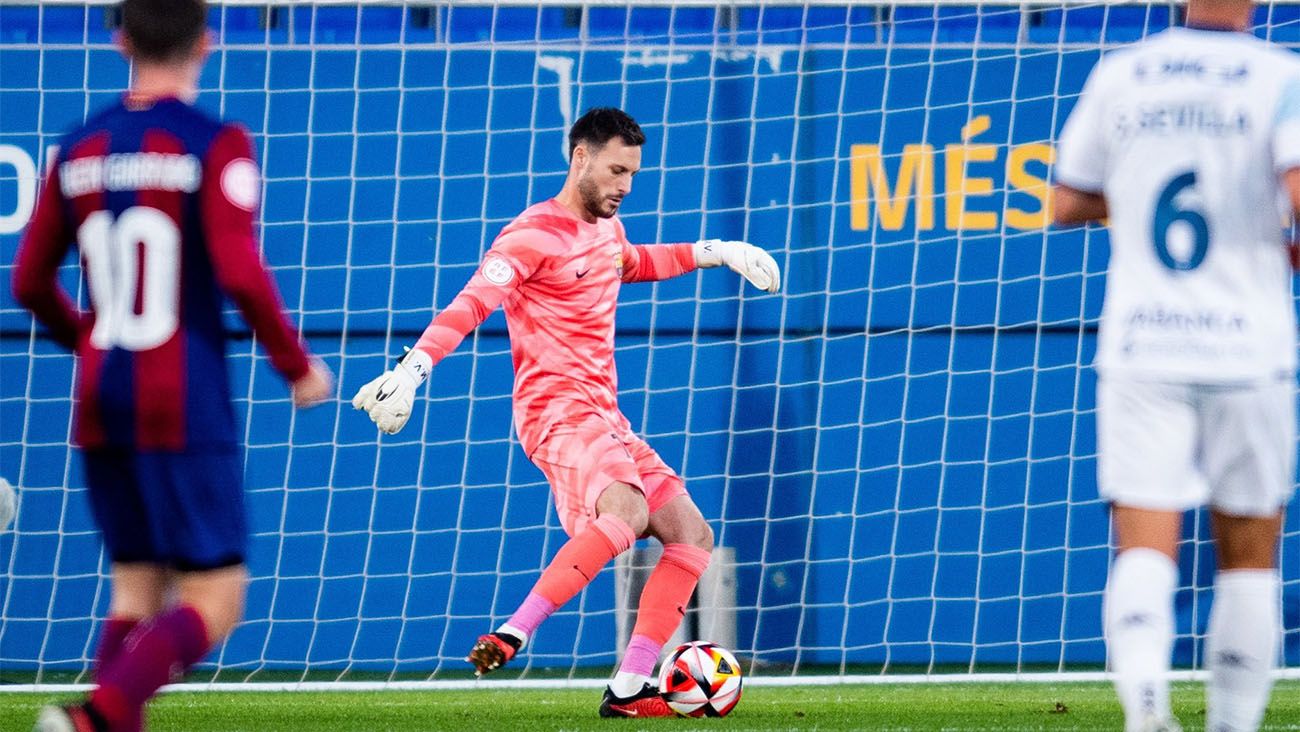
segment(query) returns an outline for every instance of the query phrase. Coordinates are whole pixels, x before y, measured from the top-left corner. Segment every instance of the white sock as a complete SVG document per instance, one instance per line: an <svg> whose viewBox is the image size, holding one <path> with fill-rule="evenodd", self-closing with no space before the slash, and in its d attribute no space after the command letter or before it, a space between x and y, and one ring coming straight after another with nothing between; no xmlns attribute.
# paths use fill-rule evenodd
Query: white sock
<svg viewBox="0 0 1300 732"><path fill-rule="evenodd" d="M1125 713L1126 729L1133 732L1150 716L1163 719L1171 717L1168 680L1174 631L1172 600L1177 581L1177 566L1161 552L1145 548L1133 548L1119 554L1112 564L1104 596L1103 617L1108 657L1114 683Z"/></svg>
<svg viewBox="0 0 1300 732"><path fill-rule="evenodd" d="M1258 728L1267 704L1272 684L1271 671L1276 661L1280 639L1278 598L1279 580L1275 570L1230 570L1219 572L1216 578L1206 649L1206 664L1211 674L1206 689L1207 711L1206 732L1252 732Z"/></svg>
<svg viewBox="0 0 1300 732"><path fill-rule="evenodd" d="M521 640L519 651L526 647L529 639L529 635L523 631L507 623L503 623L495 632L508 634Z"/></svg>
<svg viewBox="0 0 1300 732"><path fill-rule="evenodd" d="M609 686L613 694L621 698L629 697L641 691L644 685L650 681L649 677L639 674L628 672L619 671L614 677Z"/></svg>

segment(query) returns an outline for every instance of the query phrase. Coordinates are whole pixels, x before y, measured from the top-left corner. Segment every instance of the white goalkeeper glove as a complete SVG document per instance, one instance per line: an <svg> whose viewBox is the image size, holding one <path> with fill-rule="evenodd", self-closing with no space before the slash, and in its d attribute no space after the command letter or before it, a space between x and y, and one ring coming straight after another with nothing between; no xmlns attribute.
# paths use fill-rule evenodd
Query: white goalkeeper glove
<svg viewBox="0 0 1300 732"><path fill-rule="evenodd" d="M381 431L388 434L395 434L405 426L411 414L416 389L427 379L432 367L432 359L420 349L409 350L393 368L364 385L353 398L352 403L355 409L364 410Z"/></svg>
<svg viewBox="0 0 1300 732"><path fill-rule="evenodd" d="M763 249L743 241L729 241L712 239L696 242L693 249L696 266L702 268L708 268L724 265L742 276L756 287L770 293L778 292L781 285L779 268L775 260Z"/></svg>

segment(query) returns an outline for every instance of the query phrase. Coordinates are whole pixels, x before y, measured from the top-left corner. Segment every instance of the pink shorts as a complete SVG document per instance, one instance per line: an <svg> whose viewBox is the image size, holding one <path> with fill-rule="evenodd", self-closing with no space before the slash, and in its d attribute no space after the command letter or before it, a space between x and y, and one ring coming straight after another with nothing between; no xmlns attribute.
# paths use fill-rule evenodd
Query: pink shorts
<svg viewBox="0 0 1300 732"><path fill-rule="evenodd" d="M601 418L592 417L579 422L557 426L530 458L543 472L551 486L563 528L572 537L596 517L595 505L602 492L614 481L627 483L641 490L646 498L650 514L654 513L675 497L686 494L683 481L646 442L626 429L617 429Z"/></svg>

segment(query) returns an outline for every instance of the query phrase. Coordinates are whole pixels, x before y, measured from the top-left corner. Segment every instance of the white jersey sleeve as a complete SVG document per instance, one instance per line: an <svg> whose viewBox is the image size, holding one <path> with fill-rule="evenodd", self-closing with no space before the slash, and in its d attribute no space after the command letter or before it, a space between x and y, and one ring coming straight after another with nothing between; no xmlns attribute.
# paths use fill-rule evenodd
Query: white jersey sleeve
<svg viewBox="0 0 1300 732"><path fill-rule="evenodd" d="M1300 167L1300 74L1296 74L1285 84L1278 102L1272 143L1275 168L1277 172L1281 173L1292 168Z"/></svg>
<svg viewBox="0 0 1300 732"><path fill-rule="evenodd" d="M1098 72L1102 69L1099 64L1091 73L1067 120L1060 138L1055 169L1055 182L1073 189L1089 193L1100 193L1103 189L1105 173L1106 138L1103 125L1101 100L1096 88L1098 84Z"/></svg>

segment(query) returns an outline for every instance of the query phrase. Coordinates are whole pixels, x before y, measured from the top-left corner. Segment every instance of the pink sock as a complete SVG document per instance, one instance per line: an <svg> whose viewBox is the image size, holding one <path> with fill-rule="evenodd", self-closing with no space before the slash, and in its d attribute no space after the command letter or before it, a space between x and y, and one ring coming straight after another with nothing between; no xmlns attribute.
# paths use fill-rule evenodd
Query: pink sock
<svg viewBox="0 0 1300 732"><path fill-rule="evenodd" d="M526 599L501 629L523 633L526 641L547 617L581 591L610 560L630 547L636 538L631 528L621 519L611 514L600 516L563 545L548 565Z"/></svg>
<svg viewBox="0 0 1300 732"><path fill-rule="evenodd" d="M533 589L534 593L543 597L557 608L565 604L582 590L610 560L630 547L635 542L635 536L631 528L621 519L611 513L599 517L562 546L543 572Z"/></svg>
<svg viewBox="0 0 1300 732"><path fill-rule="evenodd" d="M521 640L525 640L533 634L543 621L556 610L557 606L534 591L529 594L521 605L505 624L500 629L508 632L513 631L524 634Z"/></svg>
<svg viewBox="0 0 1300 732"><path fill-rule="evenodd" d="M619 672L632 673L649 677L654 675L654 670L663 646L663 642L657 642L643 635L634 634L628 643L623 660L619 668Z"/></svg>
<svg viewBox="0 0 1300 732"><path fill-rule="evenodd" d="M650 676L664 645L676 630L685 614L685 607L711 557L710 552L690 544L673 543L665 545L663 555L648 579L641 595L633 635L618 671Z"/></svg>
<svg viewBox="0 0 1300 732"><path fill-rule="evenodd" d="M130 633L116 659L99 671L98 678L99 684L90 697L90 704L109 722L112 730L127 728L133 719L138 719L144 705L162 686L171 681L175 670L182 674L201 659L210 648L204 621L197 611L189 606L179 606L142 623Z"/></svg>
<svg viewBox="0 0 1300 732"><path fill-rule="evenodd" d="M98 681L101 670L110 664L120 655L128 635L141 621L134 618L111 617L106 620L102 629L93 671L93 680ZM137 732L143 728L143 719L140 713L125 718L120 728L124 731Z"/></svg>
<svg viewBox="0 0 1300 732"><path fill-rule="evenodd" d="M141 622L135 618L109 617L104 623L96 653L94 671L96 681L100 671L117 657L122 648L127 635Z"/></svg>

